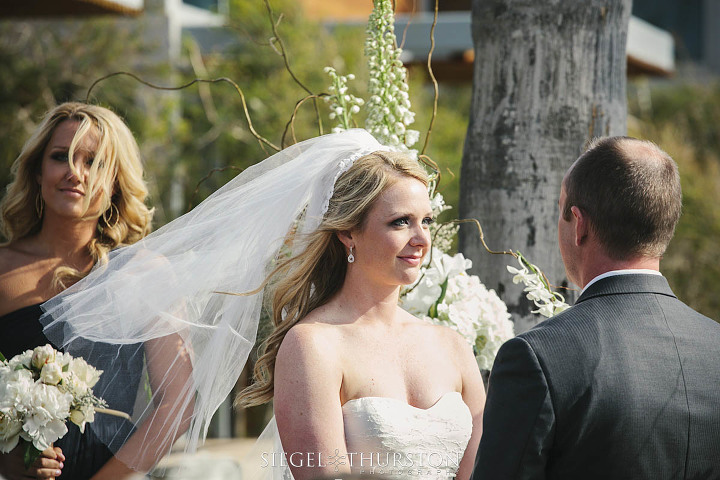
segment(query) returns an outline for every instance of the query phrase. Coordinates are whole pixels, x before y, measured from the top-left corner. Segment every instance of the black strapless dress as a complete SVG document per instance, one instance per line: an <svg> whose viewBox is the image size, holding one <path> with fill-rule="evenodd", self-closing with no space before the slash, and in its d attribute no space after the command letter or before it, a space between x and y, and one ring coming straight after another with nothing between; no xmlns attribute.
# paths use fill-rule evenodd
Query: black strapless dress
<svg viewBox="0 0 720 480"><path fill-rule="evenodd" d="M116 451L134 430L133 424L122 418L104 414L96 414L94 422L86 424L84 435L73 422L67 421L68 433L54 444L61 448L66 458L60 479L85 480L95 474L112 456L112 450ZM93 390L96 395L108 401L109 407L132 415L143 369L144 355L142 344L123 345L118 353L117 346L96 343L87 351L91 352L84 360L104 372ZM39 321L43 311L37 303L9 313L0 317L0 351L8 359L25 351L48 343L52 344L43 333L43 328Z"/></svg>

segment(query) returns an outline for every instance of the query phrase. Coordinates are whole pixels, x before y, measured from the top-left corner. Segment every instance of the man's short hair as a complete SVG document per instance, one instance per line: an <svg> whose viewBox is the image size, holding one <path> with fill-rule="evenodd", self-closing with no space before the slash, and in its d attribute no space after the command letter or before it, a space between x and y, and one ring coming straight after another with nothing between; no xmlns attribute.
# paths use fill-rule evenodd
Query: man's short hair
<svg viewBox="0 0 720 480"><path fill-rule="evenodd" d="M612 258L622 260L638 256L661 257L669 244L681 213L682 195L677 165L670 156L652 142L626 137L605 137L594 140L571 168L565 179L566 200L562 214L565 220L571 220L571 206L577 206L587 215L591 228Z"/></svg>

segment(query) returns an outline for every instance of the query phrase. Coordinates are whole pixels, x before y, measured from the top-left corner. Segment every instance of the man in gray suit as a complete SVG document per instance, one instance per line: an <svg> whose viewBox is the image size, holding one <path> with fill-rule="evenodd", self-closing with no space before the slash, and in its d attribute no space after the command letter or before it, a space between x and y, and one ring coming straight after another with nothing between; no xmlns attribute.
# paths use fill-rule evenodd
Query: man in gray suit
<svg viewBox="0 0 720 480"><path fill-rule="evenodd" d="M505 343L499 352L490 377L482 436L472 480L549 479L720 479L720 325L678 301L659 269L659 262L673 234L681 209L681 192L677 166L669 156L652 143L624 137L613 137L596 140L565 174L560 195L559 245L569 279L583 289L574 307Z"/></svg>

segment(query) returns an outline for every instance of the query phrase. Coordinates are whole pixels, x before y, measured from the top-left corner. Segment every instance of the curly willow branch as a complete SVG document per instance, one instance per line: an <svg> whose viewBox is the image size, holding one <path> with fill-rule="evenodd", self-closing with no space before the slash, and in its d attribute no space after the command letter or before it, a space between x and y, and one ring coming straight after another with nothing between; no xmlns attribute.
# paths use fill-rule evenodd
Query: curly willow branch
<svg viewBox="0 0 720 480"><path fill-rule="evenodd" d="M306 100L311 99L315 99L324 97L330 95L326 93L322 93L317 95L309 95L303 98L296 103L293 113L290 119L287 123L284 130L281 140L281 145L284 149L286 147L285 142L286 137L289 129L290 130L293 138L293 143L297 143L297 139L295 133L295 120L300 107Z"/></svg>
<svg viewBox="0 0 720 480"><path fill-rule="evenodd" d="M201 79L197 78L181 86L169 87L156 85L144 80L131 72L121 71L109 74L98 79L89 87L86 97L86 102L88 102L92 91L100 82L115 76L124 75L128 76L145 85L155 89L172 91L185 89L197 83L216 83L225 82L231 84L236 90L241 98L244 112L248 125L250 131L260 143L261 146L265 151L264 144L279 152L281 149L257 133L254 128L251 120L244 94L239 86L233 81L226 77L221 77L213 79Z"/></svg>
<svg viewBox="0 0 720 480"><path fill-rule="evenodd" d="M195 189L192 193L190 201L188 204L188 211L192 209L192 202L195 198L199 191L201 185L206 181L215 173L216 173L228 170L233 170L241 172L245 169L235 166L225 166L227 167L214 168L209 171L196 185Z"/></svg>
<svg viewBox="0 0 720 480"><path fill-rule="evenodd" d="M451 223L458 224L467 223L471 223L475 224L478 230L480 239L482 244L486 250L488 252L492 254L504 254L513 256L514 258L518 258L518 254L511 250L495 251L491 250L487 245L484 238L484 233L482 227L480 223L477 219L472 218L470 219L460 219L451 221Z"/></svg>
<svg viewBox="0 0 720 480"><path fill-rule="evenodd" d="M277 25L279 24L281 17L275 22L272 8L268 0L264 0L272 30L273 36L270 42L271 45L282 58L286 69L294 81L304 90L310 95L314 95L296 76L290 67L288 58L283 41L282 40L277 29ZM323 127L319 109L316 98L313 100L318 126L319 135L323 135ZM279 50L275 47L275 42L277 43Z"/></svg>
<svg viewBox="0 0 720 480"><path fill-rule="evenodd" d="M438 6L439 0L435 0L434 16L430 34L431 45L427 59L427 63L428 71L432 81L434 89L434 94L433 111L423 147L420 154L424 154L429 144L429 140L437 113L439 92L438 82L435 77L431 64L432 56L435 46L435 40L434 33L438 18Z"/></svg>
<svg viewBox="0 0 720 480"><path fill-rule="evenodd" d="M432 192L430 192L430 197L434 196L435 192L436 191L441 180L441 171L439 167L436 162L432 160L429 156L422 154L418 155L418 160L424 164L432 169L435 173L435 177L436 179L434 187Z"/></svg>

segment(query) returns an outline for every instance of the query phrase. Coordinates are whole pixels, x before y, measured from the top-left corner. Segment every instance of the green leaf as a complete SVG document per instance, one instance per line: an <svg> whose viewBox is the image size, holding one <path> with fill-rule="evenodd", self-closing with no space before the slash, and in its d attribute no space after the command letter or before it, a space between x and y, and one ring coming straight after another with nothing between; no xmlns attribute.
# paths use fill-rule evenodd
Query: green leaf
<svg viewBox="0 0 720 480"><path fill-rule="evenodd" d="M30 468L40 456L43 452L39 450L30 442L26 442L24 457L24 462L26 470Z"/></svg>
<svg viewBox="0 0 720 480"><path fill-rule="evenodd" d="M3 352L0 352L0 361L5 361L7 360L5 356L1 353Z"/></svg>

